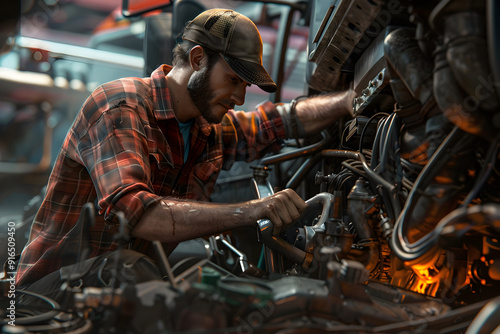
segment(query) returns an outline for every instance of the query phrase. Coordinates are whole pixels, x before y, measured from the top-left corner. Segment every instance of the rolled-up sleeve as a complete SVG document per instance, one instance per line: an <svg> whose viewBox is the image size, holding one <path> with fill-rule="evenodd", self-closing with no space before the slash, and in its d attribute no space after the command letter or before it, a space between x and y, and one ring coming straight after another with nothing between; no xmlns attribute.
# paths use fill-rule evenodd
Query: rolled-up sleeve
<svg viewBox="0 0 500 334"><path fill-rule="evenodd" d="M286 137L285 129L281 117L276 109L276 105L270 102L266 102L258 106L256 111L247 112L239 111L230 111L224 119L222 123L224 146L224 168L227 169L236 161L245 161L249 162L262 157L269 152L277 152L283 147L283 141Z"/></svg>

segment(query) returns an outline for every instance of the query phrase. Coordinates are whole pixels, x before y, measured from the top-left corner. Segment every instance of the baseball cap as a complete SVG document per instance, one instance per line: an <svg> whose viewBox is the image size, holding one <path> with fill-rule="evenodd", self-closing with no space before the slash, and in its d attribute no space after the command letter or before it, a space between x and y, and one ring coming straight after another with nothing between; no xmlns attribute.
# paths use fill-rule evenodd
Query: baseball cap
<svg viewBox="0 0 500 334"><path fill-rule="evenodd" d="M205 11L189 22L184 31L183 38L208 48L217 52L222 56L234 72L244 80L259 87L267 92L275 92L277 88L274 82L262 65L262 42L260 34L256 26L249 18L233 10L216 8Z"/></svg>

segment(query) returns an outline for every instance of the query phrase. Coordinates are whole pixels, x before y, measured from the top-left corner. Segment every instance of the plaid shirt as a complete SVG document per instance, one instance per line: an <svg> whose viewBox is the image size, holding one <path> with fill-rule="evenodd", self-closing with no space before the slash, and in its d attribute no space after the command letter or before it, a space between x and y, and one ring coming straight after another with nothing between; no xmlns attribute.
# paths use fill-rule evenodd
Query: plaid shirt
<svg viewBox="0 0 500 334"><path fill-rule="evenodd" d="M236 160L251 161L270 151L279 151L286 132L274 104L266 103L253 112L242 112L228 111L221 124L210 124L201 116L195 119L190 131L191 138L189 155L185 164L183 157L183 141L172 107L170 92L167 88L166 75L171 67L164 64L153 72L150 78L126 78L110 82L98 87L86 101L66 137L49 178L46 195L33 223L30 236L19 263L16 282L18 286L24 286L64 266L76 262L80 253L81 235L78 219L83 205L88 202L94 203L98 212L86 242L90 247L90 258L117 248L112 236L118 231L119 223L117 213L123 212L130 229L136 225L147 208L156 204L164 197L182 198L208 201L221 168L229 169Z"/></svg>

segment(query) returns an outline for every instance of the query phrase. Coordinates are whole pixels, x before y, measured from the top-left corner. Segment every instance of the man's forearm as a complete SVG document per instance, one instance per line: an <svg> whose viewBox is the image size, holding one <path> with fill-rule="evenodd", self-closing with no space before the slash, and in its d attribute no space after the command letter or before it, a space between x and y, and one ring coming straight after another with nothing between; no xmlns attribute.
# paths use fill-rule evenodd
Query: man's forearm
<svg viewBox="0 0 500 334"><path fill-rule="evenodd" d="M307 99L301 100L296 104L295 110L298 121L300 121L305 131L310 134L314 134L328 127L333 124L341 118L345 116L352 117L352 103L355 93L351 90L346 91L315 96Z"/></svg>
<svg viewBox="0 0 500 334"><path fill-rule="evenodd" d="M214 203L179 201L174 201L167 199L162 199L160 203L147 211L132 232L132 236L147 240L158 240L162 242L174 243L198 237L220 233L237 227L253 225L257 220L252 214L247 205L239 204L220 205Z"/></svg>
<svg viewBox="0 0 500 334"><path fill-rule="evenodd" d="M228 204L186 201L165 198L152 208L148 209L131 233L133 237L151 241L157 240L161 242L172 243L220 233L239 227L256 225L257 220L264 218L270 218L274 225L274 234L276 235L293 221L298 218L307 205L292 189L287 189L264 199L258 199L242 203Z"/></svg>

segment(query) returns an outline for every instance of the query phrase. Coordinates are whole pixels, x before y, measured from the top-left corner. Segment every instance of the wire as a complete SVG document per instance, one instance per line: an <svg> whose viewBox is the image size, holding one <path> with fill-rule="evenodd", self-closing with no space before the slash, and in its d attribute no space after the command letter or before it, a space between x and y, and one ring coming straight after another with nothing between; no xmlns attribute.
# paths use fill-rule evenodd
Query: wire
<svg viewBox="0 0 500 334"><path fill-rule="evenodd" d="M381 154L379 168L378 172L383 175L386 170L386 168L389 157L392 152L396 153L396 151L399 147L399 131L400 125L399 118L395 112L388 118L384 125L383 134L380 141L381 145L380 150ZM397 157L394 157L394 160L397 160Z"/></svg>
<svg viewBox="0 0 500 334"><path fill-rule="evenodd" d="M390 244L393 251L399 258L405 261L411 261L417 259L425 254L435 246L437 240L433 230L413 243L409 243L406 238L407 220L411 215L419 197L421 196L421 189L425 189L427 185L448 161L452 154L463 149L463 145L468 145L470 140L474 140L474 137L465 135L466 134L456 126L448 135L435 152L427 164L417 178L405 204L402 213L397 220L394 229Z"/></svg>
<svg viewBox="0 0 500 334"><path fill-rule="evenodd" d="M60 311L60 305L55 301L47 297L37 293L25 290L16 290L16 294L22 294L37 298L41 300L50 305L52 309L44 313L30 316L21 318L16 318L16 325L28 325L32 323L44 322L53 319ZM6 325L10 319L3 319L1 323L2 325Z"/></svg>
<svg viewBox="0 0 500 334"><path fill-rule="evenodd" d="M473 187L463 202L461 207L467 207L471 202L477 195L481 189L491 173L495 164L498 154L498 150L500 146L500 135L495 138L495 139L488 149L485 160L485 164L481 170Z"/></svg>
<svg viewBox="0 0 500 334"><path fill-rule="evenodd" d="M405 159L401 158L400 160L403 167L407 172L408 173L415 174L419 174L423 168L425 166L415 163L411 162Z"/></svg>
<svg viewBox="0 0 500 334"><path fill-rule="evenodd" d="M360 154L363 154L363 141L366 129L367 129L369 125L376 117L383 116L390 116L386 113L377 113L373 115L372 115L367 122L363 128L360 136L359 145L359 150ZM377 132L378 134L378 131Z"/></svg>
<svg viewBox="0 0 500 334"><path fill-rule="evenodd" d="M326 158L338 158L355 159L360 161L368 179L375 184L383 187L391 193L394 191L395 187L391 183L387 181L379 175L373 170L370 167L367 163L365 156L355 151L329 149L321 151L321 155Z"/></svg>
<svg viewBox="0 0 500 334"><path fill-rule="evenodd" d="M372 146L371 159L370 157L371 168L374 169L376 168L379 158L379 152L378 148L380 140L380 135L381 131L379 130L380 128L380 124L377 125L377 130L374 141ZM382 123L385 118L381 121L378 123Z"/></svg>
<svg viewBox="0 0 500 334"><path fill-rule="evenodd" d="M354 173L362 177L365 177L366 179L366 173L364 171L357 168L344 161L340 164L343 166Z"/></svg>
<svg viewBox="0 0 500 334"><path fill-rule="evenodd" d="M385 137L386 139L387 133L387 125L389 121L388 117L382 120L378 130L379 136L378 140L374 144L373 151L376 153L374 154L377 161L381 159L381 154L382 154L384 150L383 141ZM374 168L372 169L376 170L380 167L380 163L375 163Z"/></svg>

